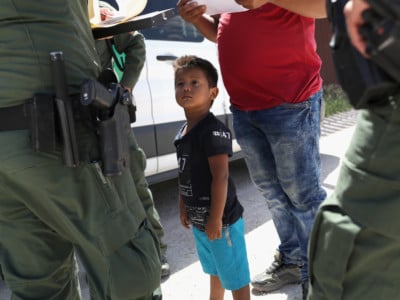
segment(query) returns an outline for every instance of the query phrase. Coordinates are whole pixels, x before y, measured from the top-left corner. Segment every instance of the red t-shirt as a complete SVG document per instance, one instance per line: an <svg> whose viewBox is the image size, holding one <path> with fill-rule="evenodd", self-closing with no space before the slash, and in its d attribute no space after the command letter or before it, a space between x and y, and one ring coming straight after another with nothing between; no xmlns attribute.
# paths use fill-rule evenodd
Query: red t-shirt
<svg viewBox="0 0 400 300"><path fill-rule="evenodd" d="M322 79L320 75L321 60L316 51L316 43L314 35L315 25L314 19L300 16L271 4L267 4L257 9L239 13L227 14L222 14L219 20L218 33L218 38L219 59L223 80L230 97L231 104L241 110L255 110L271 108L285 102L300 102L306 100L320 89L322 85Z"/></svg>

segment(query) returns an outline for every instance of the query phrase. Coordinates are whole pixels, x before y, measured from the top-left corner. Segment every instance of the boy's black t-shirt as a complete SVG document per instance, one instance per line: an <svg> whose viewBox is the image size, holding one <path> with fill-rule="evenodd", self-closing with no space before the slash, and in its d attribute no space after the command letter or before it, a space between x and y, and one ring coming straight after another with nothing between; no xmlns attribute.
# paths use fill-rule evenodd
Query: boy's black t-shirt
<svg viewBox="0 0 400 300"><path fill-rule="evenodd" d="M177 152L177 156L179 168L179 191L185 205L187 215L193 225L204 232L209 213L211 198L211 183L212 177L208 162L208 158L215 155L222 154L232 155L232 135L228 128L211 113L210 113L191 130L182 138L181 133L186 124L182 126L177 135L174 142ZM227 198L222 221L224 226L235 223L243 214L243 208L237 198L235 185L229 176Z"/></svg>

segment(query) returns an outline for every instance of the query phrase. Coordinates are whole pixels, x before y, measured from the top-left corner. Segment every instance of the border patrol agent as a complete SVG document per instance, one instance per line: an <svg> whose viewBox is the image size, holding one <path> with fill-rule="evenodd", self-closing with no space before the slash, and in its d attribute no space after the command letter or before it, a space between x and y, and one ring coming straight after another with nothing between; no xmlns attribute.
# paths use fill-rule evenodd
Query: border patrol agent
<svg viewBox="0 0 400 300"><path fill-rule="evenodd" d="M99 73L99 64L88 20L88 2L83 0L44 0L40 2L17 0L11 2L1 0L0 24L0 159L0 261L5 279L12 292L13 299L80 299L75 252L79 254L86 270L92 299L147 299L160 282L160 257L158 240L147 220L145 211L139 199L129 168L122 168L117 176L108 176L104 171L99 134L92 128L91 113L77 101L83 79L96 79ZM66 99L54 99L57 78L52 71L49 53L62 50L65 61L65 77L68 91ZM73 128L71 136L78 142L71 148L76 148L72 167L66 154L67 130ZM69 107L73 110L73 121L67 128L61 120L70 112ZM50 107L54 104L55 112Z"/></svg>
<svg viewBox="0 0 400 300"><path fill-rule="evenodd" d="M310 288L307 300L361 299L365 300L400 299L400 256L400 220L399 216L400 206L400 77L394 92L390 92L391 86L378 78L387 78L373 71L372 65L384 59L393 63L381 68L389 73L399 70L399 38L400 5L399 1L383 0L352 0L350 1L332 1L330 6L335 7L334 21L341 20L336 16L343 15L343 8L340 2L345 2L343 24L347 24L347 32L353 45L363 53L368 53L370 57L357 61L363 68L351 65L352 69L340 68L338 73L342 86L354 103L355 108L364 108L359 111L356 127L349 147L343 160L335 192L322 203L315 221L310 246ZM341 68L349 58L353 58L354 48L347 47L344 39L335 51L343 47L345 56L336 56ZM397 24L397 26L373 26L377 21ZM371 29L377 31L379 39L369 39L366 33L375 34ZM359 73L353 80L345 80L349 69L352 75ZM351 97L362 83L358 97ZM382 47L375 47L375 41L381 43ZM363 36L359 26L363 26ZM383 85L385 88L376 93ZM374 17L367 20L368 15ZM365 45L370 42L368 49Z"/></svg>

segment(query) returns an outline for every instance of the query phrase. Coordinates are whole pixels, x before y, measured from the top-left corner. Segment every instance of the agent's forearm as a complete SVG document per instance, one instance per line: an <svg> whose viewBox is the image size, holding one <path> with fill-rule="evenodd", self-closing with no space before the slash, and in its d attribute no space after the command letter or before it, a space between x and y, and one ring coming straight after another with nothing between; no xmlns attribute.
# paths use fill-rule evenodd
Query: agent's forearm
<svg viewBox="0 0 400 300"><path fill-rule="evenodd" d="M269 0L269 2L281 7L298 14L304 16L312 18L326 18L327 16L325 0Z"/></svg>
<svg viewBox="0 0 400 300"><path fill-rule="evenodd" d="M218 22L215 18L205 14L195 22L193 24L200 32L204 37L213 42L217 42L217 32Z"/></svg>

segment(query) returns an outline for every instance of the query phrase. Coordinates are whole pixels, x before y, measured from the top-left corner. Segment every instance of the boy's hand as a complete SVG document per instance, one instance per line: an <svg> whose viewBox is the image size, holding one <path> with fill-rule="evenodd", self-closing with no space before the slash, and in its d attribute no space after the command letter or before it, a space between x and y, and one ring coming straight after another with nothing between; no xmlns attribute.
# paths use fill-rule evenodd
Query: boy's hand
<svg viewBox="0 0 400 300"><path fill-rule="evenodd" d="M188 229L190 228L190 222L187 217L185 213L181 214L180 215L180 219L182 226Z"/></svg>
<svg viewBox="0 0 400 300"><path fill-rule="evenodd" d="M180 219L182 226L188 229L190 228L190 221L187 217L186 211L185 208L181 195L179 195L179 203Z"/></svg>
<svg viewBox="0 0 400 300"><path fill-rule="evenodd" d="M220 219L214 219L216 220L209 219L205 227L205 231L208 238L211 241L222 238L222 220Z"/></svg>

